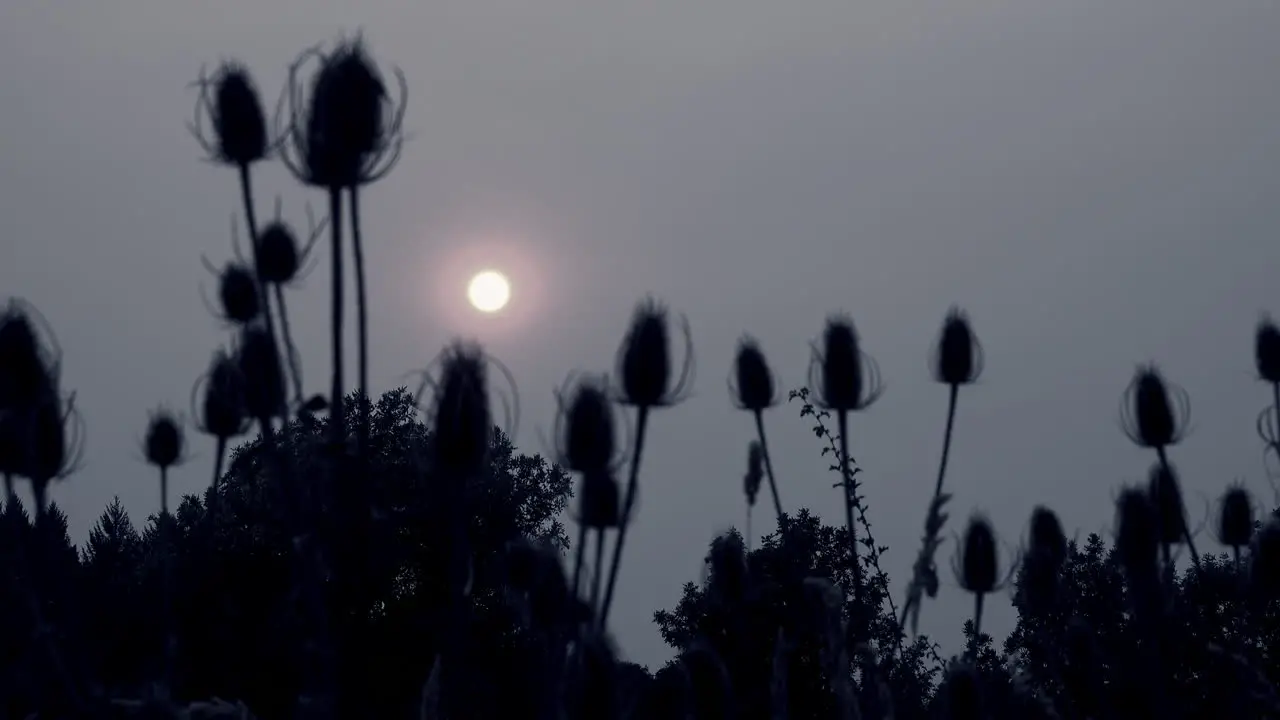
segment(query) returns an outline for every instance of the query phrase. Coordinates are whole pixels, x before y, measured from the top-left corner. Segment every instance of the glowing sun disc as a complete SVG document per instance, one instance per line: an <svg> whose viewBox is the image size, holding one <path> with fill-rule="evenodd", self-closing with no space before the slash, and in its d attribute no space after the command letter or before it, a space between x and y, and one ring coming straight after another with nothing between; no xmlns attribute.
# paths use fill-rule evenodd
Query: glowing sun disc
<svg viewBox="0 0 1280 720"><path fill-rule="evenodd" d="M487 313L497 312L506 306L510 298L510 284L504 275L494 270L485 270L473 276L468 286L467 293L469 301L477 310Z"/></svg>

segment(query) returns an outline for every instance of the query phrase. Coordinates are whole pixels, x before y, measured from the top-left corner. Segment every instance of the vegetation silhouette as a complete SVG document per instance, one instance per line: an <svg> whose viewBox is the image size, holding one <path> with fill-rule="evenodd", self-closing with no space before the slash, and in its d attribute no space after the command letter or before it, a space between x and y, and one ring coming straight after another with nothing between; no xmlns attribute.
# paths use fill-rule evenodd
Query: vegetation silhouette
<svg viewBox="0 0 1280 720"><path fill-rule="evenodd" d="M210 160L236 170L251 255L223 266L217 316L231 336L192 388L193 425L216 445L209 487L169 508L168 471L188 459L189 439L180 416L162 408L150 416L141 455L158 470L160 510L137 528L118 499L105 509L83 547L76 548L48 488L77 469L85 436L53 334L32 306L14 298L0 312L0 471L6 487L0 533L0 718L535 718L542 720L670 719L1280 717L1280 508L1267 513L1239 482L1222 495L1213 535L1230 553L1198 552L1170 451L1187 436L1190 398L1153 364L1139 366L1121 400L1122 429L1135 444L1156 452L1148 483L1122 488L1116 499L1116 537L1070 542L1050 508L1035 507L1019 554L1001 559L997 531L985 517L972 515L952 561L957 584L974 596L963 652L946 660L915 624L939 585L937 558L952 492L943 492L961 387L973 385L983 372L983 347L963 310L949 310L934 350L933 375L950 392L938 472L901 610L893 599L851 446L851 412L868 412L885 387L849 316L832 315L813 353L809 386L787 396L811 428L845 501L843 527L827 526L805 508L785 513L785 487L775 475L763 415L782 399L761 344L744 335L729 376L730 400L753 418L744 488L747 532L730 531L710 543L704 577L653 619L676 657L655 672L618 658L607 624L629 527L634 518L648 423L690 394L694 376L692 332L682 316L683 356L672 353L672 314L656 298L640 301L619 349L614 376L578 374L560 391L554 459L519 453L508 435L519 416L511 373L478 345L455 340L429 367L417 392L370 393L360 192L388 175L403 151L406 79L394 99L362 38L306 51L293 66L272 127L248 68L231 62L201 77L193 131ZM285 296L326 228L332 249L332 376L328 395L303 396L302 356L290 335ZM330 213L301 244L281 216L260 228L251 170L270 160L283 162L302 185L324 191ZM1280 457L1280 330L1266 317L1258 325L1253 360L1271 395L1256 423L1266 462ZM355 256L358 384L348 393L343 374L343 239L349 234ZM1000 649L982 629L984 598L1011 586L1019 623ZM762 537L750 530L753 507L767 479L777 525ZM575 495L576 541L561 521ZM28 481L35 506L24 507L15 488ZM490 381L495 370L512 386L503 394ZM506 430L494 421L498 403L506 411Z"/></svg>

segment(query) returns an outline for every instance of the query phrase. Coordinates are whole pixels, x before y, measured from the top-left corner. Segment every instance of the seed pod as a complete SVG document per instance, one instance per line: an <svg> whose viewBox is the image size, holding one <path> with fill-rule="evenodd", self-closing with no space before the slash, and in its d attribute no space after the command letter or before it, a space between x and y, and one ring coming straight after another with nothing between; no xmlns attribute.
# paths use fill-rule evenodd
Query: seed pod
<svg viewBox="0 0 1280 720"><path fill-rule="evenodd" d="M882 390L877 366L871 358L861 351L857 333L851 321L843 317L830 318L824 331L823 352L816 359L810 372L819 371L818 377L811 377L811 384L819 385L821 402L828 408L839 412L858 411L866 408L878 398Z"/></svg>
<svg viewBox="0 0 1280 720"><path fill-rule="evenodd" d="M468 477L480 472L487 461L493 424L490 415L487 377L484 354L479 346L455 342L446 352L434 410L434 441L435 461L444 472L455 476Z"/></svg>
<svg viewBox="0 0 1280 720"><path fill-rule="evenodd" d="M1067 547L1067 542L1059 519L1051 509L1038 505L1033 509L1030 525L1030 539L1031 551L1046 559L1056 571L1066 559Z"/></svg>
<svg viewBox="0 0 1280 720"><path fill-rule="evenodd" d="M953 307L945 318L938 343L935 350L934 365L934 375L938 382L953 386L973 383L981 374L983 362L981 347L973 333L967 317L962 310Z"/></svg>
<svg viewBox="0 0 1280 720"><path fill-rule="evenodd" d="M237 263L228 263L219 277L219 294L225 317L233 322L243 325L255 319L260 311L260 306L255 276L249 268Z"/></svg>
<svg viewBox="0 0 1280 720"><path fill-rule="evenodd" d="M977 594L988 594L994 591L997 583L998 565L995 533L988 519L976 514L970 518L964 534L960 564L960 585L967 591Z"/></svg>
<svg viewBox="0 0 1280 720"><path fill-rule="evenodd" d="M566 411L563 426L561 454L564 466L570 470L589 474L606 472L614 460L615 427L612 405L606 393L604 381L588 378L579 382L570 405Z"/></svg>
<svg viewBox="0 0 1280 720"><path fill-rule="evenodd" d="M1134 443L1142 447L1159 449L1179 443L1185 433L1190 411L1189 399L1185 391L1179 387L1167 382L1155 366L1149 365L1138 369L1122 400L1121 413L1125 432Z"/></svg>
<svg viewBox="0 0 1280 720"><path fill-rule="evenodd" d="M1247 489L1238 484L1227 489L1221 500L1218 527L1218 538L1223 545L1237 549L1248 545L1252 539L1254 528L1252 500Z"/></svg>
<svg viewBox="0 0 1280 720"><path fill-rule="evenodd" d="M669 343L667 310L651 299L637 306L629 329L620 352L620 372L624 402L639 407L656 407L664 404L672 372Z"/></svg>
<svg viewBox="0 0 1280 720"><path fill-rule="evenodd" d="M288 283L296 276L300 265L300 258L297 241L291 229L282 222L276 221L270 223L259 232L259 243L258 269L264 282L277 285Z"/></svg>
<svg viewBox="0 0 1280 720"><path fill-rule="evenodd" d="M736 388L732 388L735 392L737 405L741 409L758 413L773 406L777 401L773 374L762 351L756 341L748 336L740 339L735 361Z"/></svg>
<svg viewBox="0 0 1280 720"><path fill-rule="evenodd" d="M1255 336L1255 361L1257 370L1261 379L1271 384L1280 384L1280 330L1269 316L1262 319L1258 324Z"/></svg>
<svg viewBox="0 0 1280 720"><path fill-rule="evenodd" d="M224 440L241 435L248 430L248 421L245 392L245 379L237 363L225 352L220 350L215 354L206 377L200 415L202 431L216 438Z"/></svg>
<svg viewBox="0 0 1280 720"><path fill-rule="evenodd" d="M1181 543L1185 538L1187 531L1185 509L1178 480L1171 467L1157 462L1150 470L1148 492L1155 510L1158 524L1158 539L1161 544L1172 545Z"/></svg>
<svg viewBox="0 0 1280 720"><path fill-rule="evenodd" d="M178 419L166 410L160 409L153 413L148 425L145 441L145 450L147 462L163 470L176 465L182 455L184 443L183 431Z"/></svg>
<svg viewBox="0 0 1280 720"><path fill-rule="evenodd" d="M600 530L620 527L620 490L617 481L608 473L592 473L583 476L581 507L581 522L588 528Z"/></svg>
<svg viewBox="0 0 1280 720"><path fill-rule="evenodd" d="M214 82L215 102L213 108L213 119L220 155L225 161L239 165L246 165L264 158L267 150L267 133L263 109L254 84L247 69L239 65L227 63L220 68Z"/></svg>
<svg viewBox="0 0 1280 720"><path fill-rule="evenodd" d="M245 407L250 417L263 421L284 416L286 409L286 385L278 351L274 340L264 327L254 324L245 327L242 332L237 364L243 381Z"/></svg>

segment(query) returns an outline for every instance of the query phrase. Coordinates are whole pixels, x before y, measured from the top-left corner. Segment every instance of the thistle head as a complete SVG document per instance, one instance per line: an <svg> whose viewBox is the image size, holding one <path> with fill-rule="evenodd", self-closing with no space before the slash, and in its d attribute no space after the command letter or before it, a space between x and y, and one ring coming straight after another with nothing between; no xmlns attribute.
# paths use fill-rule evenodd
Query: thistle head
<svg viewBox="0 0 1280 720"><path fill-rule="evenodd" d="M433 411L434 454L438 466L447 473L468 476L479 473L487 463L493 425L490 413L485 355L478 345L456 342L444 354Z"/></svg>
<svg viewBox="0 0 1280 720"><path fill-rule="evenodd" d="M557 417L557 434L562 465L572 471L584 473L607 473L615 463L615 422L613 405L607 393L607 381L603 378L584 377L578 380L567 407L563 406L562 398L558 395L557 399L562 406Z"/></svg>
<svg viewBox="0 0 1280 720"><path fill-rule="evenodd" d="M1129 487L1121 491L1117 501L1117 519L1118 523L1115 546L1121 565L1131 588L1139 592L1154 590L1157 574L1157 562L1161 533L1158 513L1147 491L1138 487Z"/></svg>
<svg viewBox="0 0 1280 720"><path fill-rule="evenodd" d="M841 412L858 411L867 408L879 397L883 390L880 380L878 365L862 351L857 333L851 320L842 316L836 316L829 319L824 332L821 352L815 351L810 373L810 384L818 389L820 402L825 408Z"/></svg>
<svg viewBox="0 0 1280 720"><path fill-rule="evenodd" d="M1251 542L1254 531L1254 513L1252 499L1247 489L1241 485L1235 484L1227 489L1221 499L1217 527L1218 540L1224 545L1238 550Z"/></svg>
<svg viewBox="0 0 1280 720"><path fill-rule="evenodd" d="M224 317L228 320L239 325L247 324L257 318L261 309L256 277L251 269L241 263L231 262L226 265L219 275L219 296Z"/></svg>
<svg viewBox="0 0 1280 720"><path fill-rule="evenodd" d="M46 327L47 342L42 340L36 325L39 317L34 308L19 300L10 299L0 314L0 414L34 402L38 398L45 382L49 377L57 375L59 358L56 345Z"/></svg>
<svg viewBox="0 0 1280 720"><path fill-rule="evenodd" d="M1024 555L1020 588L1029 607L1035 612L1043 612L1049 609L1057 592L1059 576L1067 550L1067 543L1058 518L1050 509L1038 505L1031 513L1029 551Z"/></svg>
<svg viewBox="0 0 1280 720"><path fill-rule="evenodd" d="M381 73L369 55L362 40L358 38L340 44L328 53L315 49L304 53L291 71L288 89L288 137L291 142L283 156L286 165L304 183L329 189L354 187L370 183L386 175L395 164L403 141L401 127L405 106L406 95L404 77L397 71L401 94L399 101L392 99ZM319 65L309 83L309 97L304 97L300 73L305 62L314 57Z"/></svg>
<svg viewBox="0 0 1280 720"><path fill-rule="evenodd" d="M211 77L201 76L197 83L200 90L192 131L212 160L230 165L244 167L265 158L271 150L263 109L256 87L246 67L234 62L224 62ZM207 121L212 126L213 138L206 138L204 126Z"/></svg>
<svg viewBox="0 0 1280 720"><path fill-rule="evenodd" d="M989 520L980 514L975 514L970 517L963 536L957 572L959 582L962 588L974 594L989 594L997 588L998 576L998 565L996 535Z"/></svg>
<svg viewBox="0 0 1280 720"><path fill-rule="evenodd" d="M296 237L288 225L280 221L273 221L260 230L258 241L259 248L258 266L263 282L275 285L282 285L288 283L297 275L301 262L299 247Z"/></svg>
<svg viewBox="0 0 1280 720"><path fill-rule="evenodd" d="M1053 511L1047 507L1038 505L1033 509L1030 522L1030 546L1031 552L1045 559L1056 569L1065 561L1067 550L1067 541L1059 519Z"/></svg>
<svg viewBox="0 0 1280 720"><path fill-rule="evenodd" d="M744 336L739 342L735 362L735 373L730 385L731 392L739 409L755 412L760 412L773 406L777 401L774 377L763 352L756 341L749 336Z"/></svg>
<svg viewBox="0 0 1280 720"><path fill-rule="evenodd" d="M754 507L764 477L763 460L763 449L759 441L754 440L749 444L748 459L748 469L744 477L744 491L749 506Z"/></svg>
<svg viewBox="0 0 1280 720"><path fill-rule="evenodd" d="M280 356L275 340L261 324L255 323L244 327L241 333L237 357L238 372L242 381L244 405L249 417L264 422L270 419L285 416L287 388Z"/></svg>
<svg viewBox="0 0 1280 720"><path fill-rule="evenodd" d="M1260 379L1272 384L1280 384L1280 330L1270 316L1266 316L1258 322L1255 334L1255 364Z"/></svg>
<svg viewBox="0 0 1280 720"><path fill-rule="evenodd" d="M979 378L983 369L983 354L981 345L974 334L968 319L963 311L953 307L948 313L944 321L938 341L934 351L933 366L934 376L938 382L952 386L971 384Z"/></svg>
<svg viewBox="0 0 1280 720"><path fill-rule="evenodd" d="M1185 538L1187 527L1185 509L1178 479L1171 465L1157 462L1150 470L1149 477L1148 494L1156 514L1158 525L1158 536L1160 544L1171 545L1181 543Z"/></svg>
<svg viewBox="0 0 1280 720"><path fill-rule="evenodd" d="M1121 418L1124 431L1133 442L1141 447L1158 449L1177 444L1184 437L1190 416L1189 398L1182 388L1167 381L1153 364L1138 368L1122 399L1121 406Z"/></svg>
<svg viewBox="0 0 1280 720"><path fill-rule="evenodd" d="M652 408L672 405L687 397L693 374L693 358L688 323L684 322L687 350L680 375L672 382L673 368L671 353L668 310L651 298L638 304L633 314L632 321L618 355L618 374L621 379L621 398L624 403L642 408Z"/></svg>
<svg viewBox="0 0 1280 720"><path fill-rule="evenodd" d="M711 585L724 600L732 602L742 597L747 587L747 556L742 536L735 532L727 532L713 539L706 563L709 567Z"/></svg>
<svg viewBox="0 0 1280 720"><path fill-rule="evenodd" d="M246 404L246 392L244 376L236 360L223 350L219 350L214 355L209 369L193 388L193 411L199 420L198 429L220 440L224 440L241 435L248 430L249 420ZM195 397L200 394L199 406L196 410Z"/></svg>
<svg viewBox="0 0 1280 720"><path fill-rule="evenodd" d="M180 420L173 413L161 407L152 413L148 425L144 442L145 456L148 463L162 470L166 470L179 463L184 451L184 434Z"/></svg>
<svg viewBox="0 0 1280 720"><path fill-rule="evenodd" d="M583 476L580 512L581 512L580 522L587 528L599 530L616 528L620 526L620 488L615 478L610 473L590 473Z"/></svg>

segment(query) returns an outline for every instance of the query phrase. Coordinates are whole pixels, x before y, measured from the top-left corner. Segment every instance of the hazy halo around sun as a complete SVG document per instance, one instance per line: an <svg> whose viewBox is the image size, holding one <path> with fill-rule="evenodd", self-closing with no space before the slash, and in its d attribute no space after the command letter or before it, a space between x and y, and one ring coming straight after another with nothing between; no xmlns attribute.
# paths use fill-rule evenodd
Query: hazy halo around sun
<svg viewBox="0 0 1280 720"><path fill-rule="evenodd" d="M467 294L468 298L473 307L484 313L494 313L503 309L508 303L510 299L510 285L506 277L501 273L495 270L484 270L475 274L468 283Z"/></svg>

